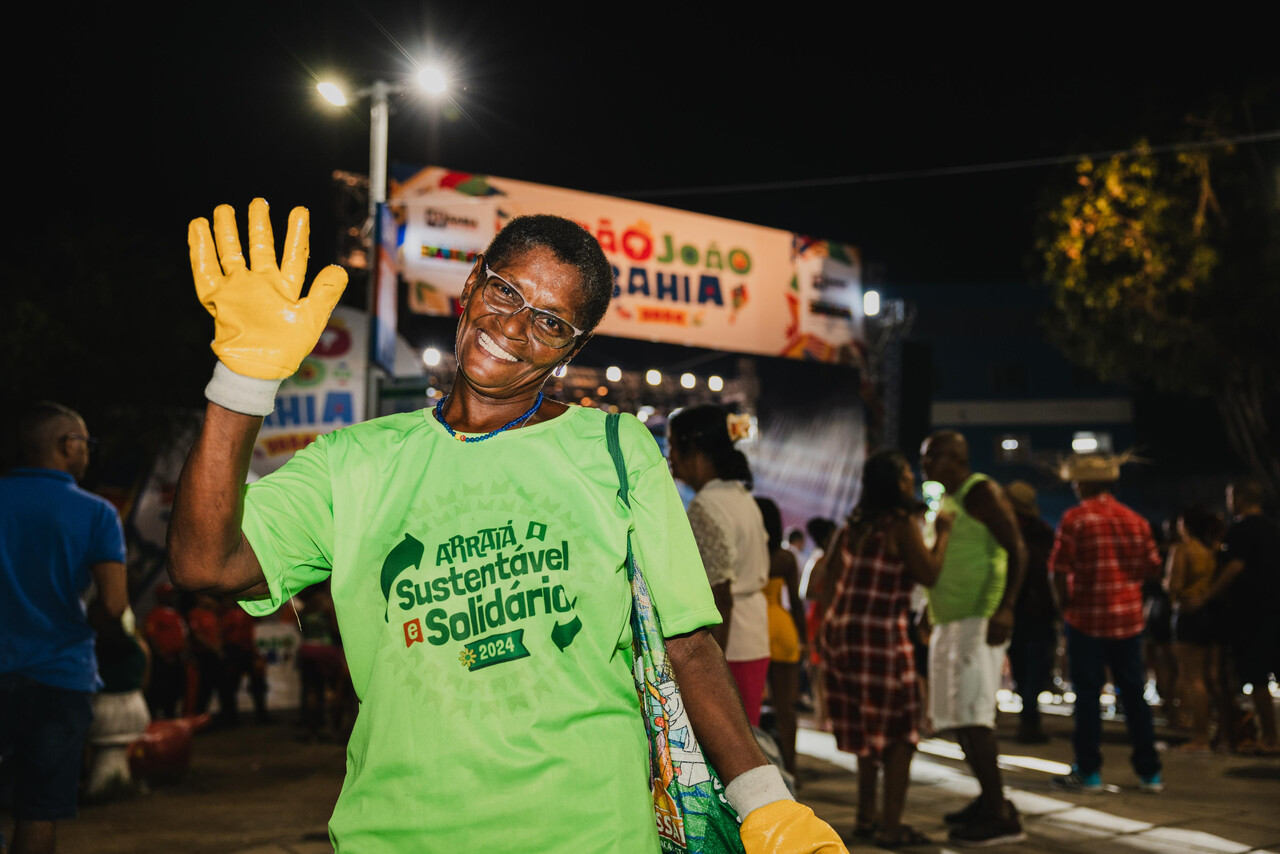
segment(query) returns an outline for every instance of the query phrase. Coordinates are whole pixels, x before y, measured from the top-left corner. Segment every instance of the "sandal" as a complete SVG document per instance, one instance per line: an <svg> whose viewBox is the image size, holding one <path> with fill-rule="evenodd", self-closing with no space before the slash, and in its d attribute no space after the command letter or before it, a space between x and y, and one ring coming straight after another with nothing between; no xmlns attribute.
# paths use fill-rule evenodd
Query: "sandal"
<svg viewBox="0 0 1280 854"><path fill-rule="evenodd" d="M908 824L901 824L896 835L891 837L883 833L877 833L873 839L874 844L882 848L891 849L923 845L932 845L933 841L928 836Z"/></svg>
<svg viewBox="0 0 1280 854"><path fill-rule="evenodd" d="M872 840L879 833L880 827L878 820L858 818L855 824L852 833L853 838L861 840Z"/></svg>

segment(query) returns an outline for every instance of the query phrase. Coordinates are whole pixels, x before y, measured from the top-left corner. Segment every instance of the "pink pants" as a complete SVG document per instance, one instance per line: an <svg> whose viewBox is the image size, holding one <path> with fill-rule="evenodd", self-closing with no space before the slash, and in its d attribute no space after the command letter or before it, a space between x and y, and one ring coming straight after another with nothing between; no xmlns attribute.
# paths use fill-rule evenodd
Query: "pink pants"
<svg viewBox="0 0 1280 854"><path fill-rule="evenodd" d="M758 726L760 721L761 708L770 659L766 657L760 659L728 662L733 677L740 693L748 719L752 726Z"/></svg>

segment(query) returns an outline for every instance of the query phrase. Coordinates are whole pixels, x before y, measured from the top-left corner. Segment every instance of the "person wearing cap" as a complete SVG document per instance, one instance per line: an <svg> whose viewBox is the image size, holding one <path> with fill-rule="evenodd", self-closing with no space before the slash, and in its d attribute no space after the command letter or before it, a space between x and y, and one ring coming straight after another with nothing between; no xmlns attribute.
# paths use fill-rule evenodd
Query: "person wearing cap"
<svg viewBox="0 0 1280 854"><path fill-rule="evenodd" d="M1049 739L1043 730L1038 698L1048 681L1057 645L1057 623L1059 616L1048 576L1047 561L1054 542L1054 529L1040 517L1035 488L1023 481L1013 481L1005 487L1006 494L1015 512L1020 532L1027 549L1027 570L1014 609L1014 624L1008 655L1011 671L1022 705L1016 741L1025 744L1044 743Z"/></svg>
<svg viewBox="0 0 1280 854"><path fill-rule="evenodd" d="M949 842L963 846L986 846L1020 841L1026 838L1015 806L1004 796L1002 776L998 765L999 747L995 731L996 698L1014 620L1014 607L1025 570L1026 552L1013 510L1001 486L986 475L971 471L967 441L958 431L941 431L927 438L921 448L921 466L927 478L942 484L945 490L941 511L956 516L941 572L928 594L928 616L933 627L929 643L929 707L935 731L953 730L982 792L966 807L943 816L950 827Z"/></svg>
<svg viewBox="0 0 1280 854"><path fill-rule="evenodd" d="M1058 787L1091 792L1102 791L1100 697L1108 668L1123 708L1132 749L1131 759L1142 792L1162 792L1161 762L1155 747L1153 716L1144 696L1146 672L1142 656L1143 608L1142 583L1161 572L1161 559L1148 520L1114 498L1110 487L1118 479L1123 457L1100 454L1071 456L1060 467L1060 478L1070 483L1081 503L1063 513L1049 560L1049 570L1064 618L1070 676L1075 695L1073 748L1075 761L1069 774L1053 778Z"/></svg>

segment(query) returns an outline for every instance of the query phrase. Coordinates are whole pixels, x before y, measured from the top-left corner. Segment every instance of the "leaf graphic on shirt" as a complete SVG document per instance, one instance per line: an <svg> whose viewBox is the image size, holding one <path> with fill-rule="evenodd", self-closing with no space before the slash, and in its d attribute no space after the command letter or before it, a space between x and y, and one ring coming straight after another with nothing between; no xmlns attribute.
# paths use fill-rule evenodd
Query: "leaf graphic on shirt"
<svg viewBox="0 0 1280 854"><path fill-rule="evenodd" d="M411 567L415 569L419 568L424 554L425 548L423 544L406 532L403 540L394 547L384 560L381 571L381 589L385 600L389 601L389 592L393 583L400 573ZM384 609L384 621L390 620Z"/></svg>

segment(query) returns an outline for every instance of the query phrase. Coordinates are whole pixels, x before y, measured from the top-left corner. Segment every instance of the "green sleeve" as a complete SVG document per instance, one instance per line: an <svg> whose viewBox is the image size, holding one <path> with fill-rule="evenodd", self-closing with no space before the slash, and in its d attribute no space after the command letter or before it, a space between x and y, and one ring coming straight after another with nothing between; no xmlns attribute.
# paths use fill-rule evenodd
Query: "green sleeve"
<svg viewBox="0 0 1280 854"><path fill-rule="evenodd" d="M321 438L297 453L280 469L247 487L242 529L261 566L269 588L268 598L241 600L242 607L253 616L263 616L274 612L285 602L305 588L329 577L332 569L334 526L332 486L328 468L327 442Z"/></svg>
<svg viewBox="0 0 1280 854"><path fill-rule="evenodd" d="M721 622L686 514L666 461L649 431L634 417L624 416L619 425L620 441L628 467L633 522L632 543L635 556L641 567L665 636L679 635Z"/></svg>

